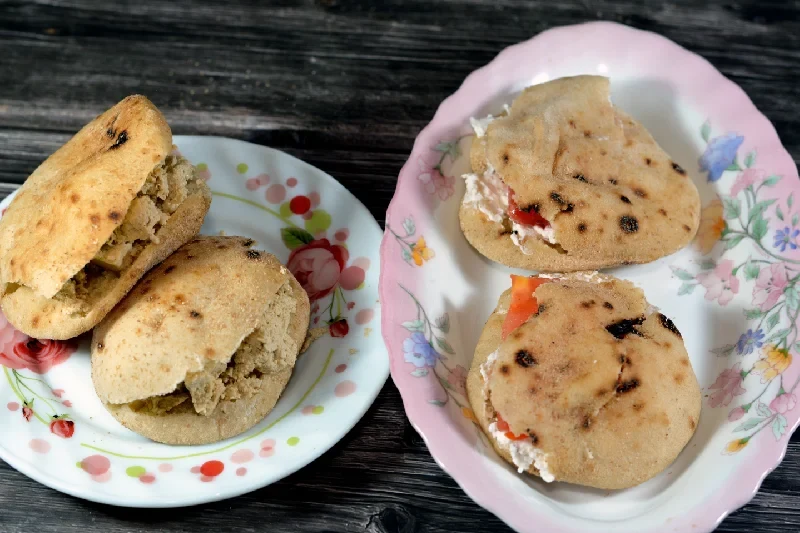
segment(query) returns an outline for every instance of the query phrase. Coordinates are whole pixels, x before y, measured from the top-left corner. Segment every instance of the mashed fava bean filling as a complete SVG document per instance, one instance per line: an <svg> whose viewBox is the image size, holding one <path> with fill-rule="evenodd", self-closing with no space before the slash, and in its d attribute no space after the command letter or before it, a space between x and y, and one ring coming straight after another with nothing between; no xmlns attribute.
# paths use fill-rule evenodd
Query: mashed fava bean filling
<svg viewBox="0 0 800 533"><path fill-rule="evenodd" d="M292 317L296 310L296 303L291 286L287 281L279 290L264 312L255 330L244 339L227 364L223 362L213 362L200 371L187 374L185 380L171 393L132 402L128 404L132 410L151 415L160 415L179 412L193 412L203 415L211 415L221 401L235 401L249 398L261 390L266 376L277 373L293 366L297 355L298 347L289 332Z"/></svg>
<svg viewBox="0 0 800 533"><path fill-rule="evenodd" d="M194 168L184 157L169 155L162 164L154 168L140 191L131 203L121 225L117 228L91 261L65 284L55 296L56 300L74 305L78 314L88 312L94 300L101 298L119 277L120 273L130 266L146 246L151 243L159 243L158 233L161 228L187 197L197 192L201 186L198 182Z"/></svg>

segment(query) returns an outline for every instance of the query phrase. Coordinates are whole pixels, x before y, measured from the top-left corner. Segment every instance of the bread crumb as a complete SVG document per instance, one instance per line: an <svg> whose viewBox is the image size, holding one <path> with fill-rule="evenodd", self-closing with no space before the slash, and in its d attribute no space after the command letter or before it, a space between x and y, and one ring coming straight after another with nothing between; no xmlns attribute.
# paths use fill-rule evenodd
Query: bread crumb
<svg viewBox="0 0 800 533"><path fill-rule="evenodd" d="M323 327L317 327L315 328L310 328L308 332L305 340L302 347L301 346L300 354L305 353L315 341L326 334L329 328Z"/></svg>
<svg viewBox="0 0 800 533"><path fill-rule="evenodd" d="M226 232L224 230L220 230L218 234L220 236L226 236Z"/></svg>

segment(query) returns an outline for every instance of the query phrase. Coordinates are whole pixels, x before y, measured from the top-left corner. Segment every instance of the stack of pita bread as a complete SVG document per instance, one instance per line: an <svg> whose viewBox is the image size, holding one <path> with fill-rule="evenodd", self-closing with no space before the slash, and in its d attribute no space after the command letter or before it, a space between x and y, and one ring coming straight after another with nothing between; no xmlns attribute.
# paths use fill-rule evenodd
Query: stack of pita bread
<svg viewBox="0 0 800 533"><path fill-rule="evenodd" d="M145 96L129 96L91 122L37 168L20 189L0 221L0 305L9 323L33 338L70 339L95 328L92 346L92 377L99 396L112 415L128 427L152 439L175 444L207 443L230 437L256 424L271 410L288 381L308 327L309 299L288 270L269 254L250 249L254 241L242 238L196 238L211 204L211 192L186 159L172 152L172 133L163 115Z"/></svg>
<svg viewBox="0 0 800 533"><path fill-rule="evenodd" d="M465 238L480 254L507 266L543 272L574 272L523 279L514 276L514 285L502 295L483 331L474 356L467 385L469 399L479 423L500 456L522 471L549 481L556 480L607 489L628 488L651 478L671 464L693 435L700 416L700 390L680 334L672 321L649 306L641 290L626 282L588 270L653 261L683 248L693 239L699 225L700 203L697 188L682 167L661 149L644 127L611 103L608 78L578 75L528 87L501 116L472 122L476 133L470 152L472 173L465 176L467 187L458 215Z"/></svg>

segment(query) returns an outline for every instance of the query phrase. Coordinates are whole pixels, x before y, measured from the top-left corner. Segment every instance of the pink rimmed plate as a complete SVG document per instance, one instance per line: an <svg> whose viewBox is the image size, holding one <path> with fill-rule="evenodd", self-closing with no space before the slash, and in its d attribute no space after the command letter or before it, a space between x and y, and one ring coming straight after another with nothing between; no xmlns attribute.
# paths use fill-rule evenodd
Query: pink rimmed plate
<svg viewBox="0 0 800 533"><path fill-rule="evenodd" d="M14 330L0 315L0 457L22 473L57 490L93 501L129 507L172 507L190 505L232 497L264 486L289 475L327 451L351 429L371 405L388 376L388 364L380 334L378 294L378 246L381 234L379 225L361 203L329 175L297 159L279 151L231 139L176 136L177 149L195 165L213 192L213 203L200 233L248 236L257 241L256 247L273 253L290 268L311 296L313 326L329 330L299 359L290 382L272 413L263 422L241 435L216 444L200 446L169 446L152 442L123 428L103 407L92 389L87 335L74 342L36 341ZM0 203L2 210L10 203L11 197Z"/></svg>
<svg viewBox="0 0 800 533"><path fill-rule="evenodd" d="M388 305L381 318L393 376L411 422L423 436L434 458L474 500L521 532L634 532L711 531L729 513L751 500L764 477L782 460L789 436L799 421L800 335L797 318L800 313L800 192L797 170L769 121L756 109L745 93L706 61L663 37L612 23L592 23L553 29L505 50L487 66L471 74L456 93L443 102L431 123L418 135L410 158L401 171L381 247L381 297ZM657 478L625 491L601 491L519 475L496 455L476 426L463 386L478 336L500 293L509 286L508 269L483 258L469 246L460 231L456 213L465 187L459 176L468 170L469 118L496 114L526 86L577 73L609 76L614 102L643 123L672 158L687 170L698 186L704 206L697 242L676 254L650 264L614 269L608 272L636 283L682 332L703 393L703 410L695 435L675 462Z"/></svg>

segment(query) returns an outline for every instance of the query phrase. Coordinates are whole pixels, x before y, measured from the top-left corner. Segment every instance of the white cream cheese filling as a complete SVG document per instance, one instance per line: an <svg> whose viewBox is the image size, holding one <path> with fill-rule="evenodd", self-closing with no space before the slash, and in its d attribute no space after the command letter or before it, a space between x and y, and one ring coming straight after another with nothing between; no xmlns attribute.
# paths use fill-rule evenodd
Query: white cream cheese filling
<svg viewBox="0 0 800 533"><path fill-rule="evenodd" d="M490 165L488 169L481 175L473 173L461 175L466 184L466 191L462 203L483 213L489 220L501 224L508 215L508 196L509 188ZM525 247L526 240L538 238L552 244L556 244L555 230L551 225L545 228L527 225L522 225L512 221L512 227L511 240L527 255L534 253Z"/></svg>
<svg viewBox="0 0 800 533"><path fill-rule="evenodd" d="M534 446L530 438L519 440L510 440L503 431L498 430L496 421L492 421L488 429L494 439L502 449L508 450L519 473L527 471L531 465L535 466L543 480L548 483L554 481L555 477L548 469L547 454ZM489 402L488 393L488 381L495 363L499 355L499 349L490 355L480 368L480 372L483 379L483 397L487 406Z"/></svg>

